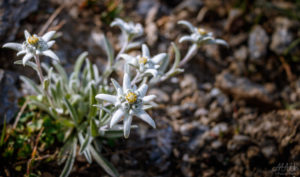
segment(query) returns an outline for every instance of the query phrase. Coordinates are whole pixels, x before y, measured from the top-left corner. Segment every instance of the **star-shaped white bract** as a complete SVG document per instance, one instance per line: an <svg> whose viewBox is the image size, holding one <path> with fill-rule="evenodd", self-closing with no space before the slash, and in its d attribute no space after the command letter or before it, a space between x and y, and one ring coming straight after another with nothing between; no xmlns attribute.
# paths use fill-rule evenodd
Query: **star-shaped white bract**
<svg viewBox="0 0 300 177"><path fill-rule="evenodd" d="M51 50L50 49L56 41L50 40L53 36L55 33L55 31L51 31L40 37L36 35L32 35L27 31L25 29L24 33L25 37L26 40L21 44L22 43L7 43L3 45L3 47L8 48L10 48L18 51L17 56L22 55L24 55L23 59L23 65L25 65L27 61L28 61L36 55L44 55L49 57L55 60L59 61L59 59L55 53Z"/></svg>
<svg viewBox="0 0 300 177"><path fill-rule="evenodd" d="M209 44L220 44L226 46L228 46L227 42L221 39L215 39L212 32L208 32L202 28L197 28L193 26L190 22L183 20L182 20L177 23L185 26L189 29L191 33L190 35L186 35L180 38L179 41L180 43L185 41L189 41L193 43L198 45Z"/></svg>
<svg viewBox="0 0 300 177"><path fill-rule="evenodd" d="M116 18L111 24L112 28L114 26L118 26L122 31L122 32L126 34L132 39L136 37L138 37L142 35L143 35L143 28L141 24L140 23L134 24L133 22L129 22L127 23L121 19L120 18Z"/></svg>
<svg viewBox="0 0 300 177"><path fill-rule="evenodd" d="M148 45L143 44L142 47L142 55L139 55L135 57L125 54L121 54L120 57L126 60L126 64L127 63L135 68L142 74L150 74L154 77L156 77L159 73L159 69L163 60L166 60L168 56L166 53L162 53L158 54L153 57L150 56L150 52L148 47L146 46Z"/></svg>
<svg viewBox="0 0 300 177"><path fill-rule="evenodd" d="M110 127L112 127L120 121L123 116L124 118L124 137L127 138L129 137L131 124L133 116L136 116L150 125L154 128L156 127L155 123L151 117L145 111L146 108L149 107L149 103L157 96L151 95L146 96L146 94L148 87L145 83L137 89L136 86L132 87L129 75L125 72L123 80L123 88L114 80L112 78L112 82L117 92L117 95L101 94L96 95L97 99L103 100L113 104L116 109L111 118L110 123Z"/></svg>

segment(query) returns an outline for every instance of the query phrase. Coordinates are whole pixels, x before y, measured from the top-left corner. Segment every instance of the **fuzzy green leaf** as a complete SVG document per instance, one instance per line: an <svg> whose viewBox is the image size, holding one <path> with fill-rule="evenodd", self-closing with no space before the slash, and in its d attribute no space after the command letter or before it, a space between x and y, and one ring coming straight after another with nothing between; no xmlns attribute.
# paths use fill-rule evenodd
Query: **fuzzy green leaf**
<svg viewBox="0 0 300 177"><path fill-rule="evenodd" d="M90 125L91 133L92 137L94 137L98 136L98 130L97 125L94 119L91 119L90 121Z"/></svg>
<svg viewBox="0 0 300 177"><path fill-rule="evenodd" d="M27 85L31 88L32 88L35 93L37 94L41 94L42 92L37 84L34 84L36 83L32 80L24 76L20 76L20 79Z"/></svg>
<svg viewBox="0 0 300 177"><path fill-rule="evenodd" d="M114 60L114 51L109 41L106 37L105 35L104 38L105 50L108 57L108 67L112 67Z"/></svg>
<svg viewBox="0 0 300 177"><path fill-rule="evenodd" d="M91 84L90 86L89 93L89 112L88 117L91 118L96 116L97 112L97 108L93 106L91 106L97 103L95 96L96 96L96 89L94 85L95 84Z"/></svg>
<svg viewBox="0 0 300 177"><path fill-rule="evenodd" d="M114 177L118 177L119 175L117 171L114 166L103 157L102 156L101 154L96 151L93 147L90 147L91 153L95 161L110 175Z"/></svg>
<svg viewBox="0 0 300 177"><path fill-rule="evenodd" d="M68 156L66 163L62 172L60 175L60 177L67 177L70 173L73 167L76 155L77 140L75 137L72 142L71 147L72 148L69 155Z"/></svg>
<svg viewBox="0 0 300 177"><path fill-rule="evenodd" d="M92 159L91 154L89 148L89 146L92 140L90 133L87 133L86 138L85 136L85 140L82 134L80 132L78 135L80 142L81 146L79 151L81 155L82 154L83 154L88 162L89 163L91 164L92 163Z"/></svg>
<svg viewBox="0 0 300 177"><path fill-rule="evenodd" d="M66 98L64 98L64 102L72 118L75 123L76 126L78 123L78 115L75 109Z"/></svg>
<svg viewBox="0 0 300 177"><path fill-rule="evenodd" d="M26 62L26 66L28 66L32 68L33 69L38 72L37 66L34 62L28 61ZM18 60L13 63L16 64L23 65L23 61L22 60Z"/></svg>
<svg viewBox="0 0 300 177"><path fill-rule="evenodd" d="M74 73L76 76L77 78L80 72L80 70L82 66L84 61L88 54L88 52L84 52L81 54L80 55L77 59L74 67Z"/></svg>
<svg viewBox="0 0 300 177"><path fill-rule="evenodd" d="M62 66L57 62L53 62L53 65L54 67L61 77L64 83L67 83L68 81L68 77L66 72Z"/></svg>
<svg viewBox="0 0 300 177"><path fill-rule="evenodd" d="M175 43L171 42L173 43L171 43L173 48L175 52L175 60L173 65L171 69L171 70L175 70L178 66L180 61L181 55L179 50Z"/></svg>

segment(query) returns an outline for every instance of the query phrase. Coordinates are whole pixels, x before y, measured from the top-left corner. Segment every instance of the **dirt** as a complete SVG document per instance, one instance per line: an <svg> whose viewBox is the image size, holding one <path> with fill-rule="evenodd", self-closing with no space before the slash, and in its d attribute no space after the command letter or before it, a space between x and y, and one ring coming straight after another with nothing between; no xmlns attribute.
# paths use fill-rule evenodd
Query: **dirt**
<svg viewBox="0 0 300 177"><path fill-rule="evenodd" d="M185 72L176 79L172 79L149 91L158 95L158 108L150 111L157 124L157 129L152 129L141 122L137 122L141 127L133 132L128 140L122 139L114 145L104 149L105 155L115 166L122 176L227 176L300 176L300 114L299 110L300 90L299 42L295 44L299 38L299 2L289 1L213 1L209 0L197 1L165 1L128 0L124 2L120 17L142 23L148 32L145 42L150 45L151 53L166 51L170 46L170 41L178 41L179 37L186 33L186 29L176 25L177 21L183 19L210 30L219 38L225 39L229 44L229 48L213 45L202 48L192 60L184 66ZM62 33L54 48L66 68L71 68L77 56L84 51L88 51L91 59L101 70L105 62L105 54L97 43L97 34L106 33L117 50L121 47L117 45L119 30L110 28L101 18L101 13L105 7L103 2L98 6L84 7L81 1L48 0L40 2L37 10L21 21L16 38L22 40L22 31L26 28L37 34L51 14L62 4L66 5L51 25L49 29L56 29ZM107 176L103 170L94 163L90 165L78 157L70 176ZM38 168L43 172L41 176L48 177L57 176L62 168L53 163L42 163ZM12 59L0 68L18 74L32 75L21 68L12 65ZM5 61L5 56L14 56L10 51L0 49L1 62ZM187 50L187 44L179 44L183 55Z"/></svg>

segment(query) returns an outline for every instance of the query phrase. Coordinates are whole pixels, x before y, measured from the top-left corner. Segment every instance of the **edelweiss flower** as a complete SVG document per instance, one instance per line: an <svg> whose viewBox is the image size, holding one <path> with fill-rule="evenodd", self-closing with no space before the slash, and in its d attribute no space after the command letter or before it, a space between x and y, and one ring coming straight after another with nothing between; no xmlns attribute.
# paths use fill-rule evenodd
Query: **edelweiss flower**
<svg viewBox="0 0 300 177"><path fill-rule="evenodd" d="M125 59L127 63L134 67L142 74L150 74L154 76L152 77L156 77L159 73L158 72L158 70L162 61L166 59L167 59L168 55L166 53L162 53L158 54L151 58L148 46L144 44L142 46L142 56L139 55L135 57L125 54L121 54L120 57Z"/></svg>
<svg viewBox="0 0 300 177"><path fill-rule="evenodd" d="M219 44L223 45L228 46L227 42L221 39L215 39L212 32L208 32L202 28L198 28L194 27L191 23L187 21L182 20L177 23L180 24L185 25L190 31L192 34L181 37L179 40L180 43L185 41L189 41L198 45L207 44Z"/></svg>
<svg viewBox="0 0 300 177"><path fill-rule="evenodd" d="M143 33L143 28L141 24L140 23L136 24L132 23L134 22L129 22L127 23L121 19L117 18L111 23L111 27L116 26L118 26L122 31L123 32L128 35L131 39L137 37L141 36Z"/></svg>
<svg viewBox="0 0 300 177"><path fill-rule="evenodd" d="M55 42L56 41L49 41L53 36L55 33L55 31L51 31L40 37L36 35L31 35L26 29L24 32L26 40L22 44L20 43L7 43L3 45L3 47L8 48L10 48L18 51L17 56L21 55L25 55L22 60L23 60L23 65L25 65L27 61L28 61L36 55L44 55L59 61L59 59L56 54L52 51L50 49Z"/></svg>
<svg viewBox="0 0 300 177"><path fill-rule="evenodd" d="M153 120L145 111L146 108L149 108L149 104L155 97L155 95L151 95L145 96L147 91L148 87L145 83L137 89L135 87L131 87L131 83L129 75L125 72L123 80L123 88L114 80L112 78L112 83L117 91L117 95L100 94L96 95L97 100L98 99L104 100L111 103L115 106L116 110L112 116L110 123L110 127L112 127L120 121L123 116L124 118L124 137L127 138L129 137L131 124L133 116L136 116L150 125L155 129L155 123Z"/></svg>

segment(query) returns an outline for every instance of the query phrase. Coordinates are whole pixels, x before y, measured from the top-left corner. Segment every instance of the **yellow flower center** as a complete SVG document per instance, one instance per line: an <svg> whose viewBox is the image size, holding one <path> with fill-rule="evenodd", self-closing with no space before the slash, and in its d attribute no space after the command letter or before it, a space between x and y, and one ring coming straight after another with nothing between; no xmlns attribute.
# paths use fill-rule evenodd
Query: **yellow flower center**
<svg viewBox="0 0 300 177"><path fill-rule="evenodd" d="M206 30L202 28L198 28L198 30L199 34L204 35L208 34L207 33L207 31Z"/></svg>
<svg viewBox="0 0 300 177"><path fill-rule="evenodd" d="M36 45L38 43L39 39L38 38L34 36L30 36L27 40L27 42L31 45Z"/></svg>
<svg viewBox="0 0 300 177"><path fill-rule="evenodd" d="M136 94L132 92L128 92L125 97L125 99L126 99L128 103L132 104L136 102L137 98L137 95Z"/></svg>
<svg viewBox="0 0 300 177"><path fill-rule="evenodd" d="M146 64L148 60L146 57L140 57L138 61L140 65L141 64Z"/></svg>

